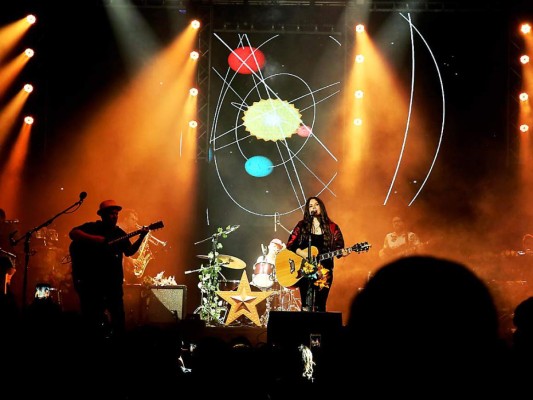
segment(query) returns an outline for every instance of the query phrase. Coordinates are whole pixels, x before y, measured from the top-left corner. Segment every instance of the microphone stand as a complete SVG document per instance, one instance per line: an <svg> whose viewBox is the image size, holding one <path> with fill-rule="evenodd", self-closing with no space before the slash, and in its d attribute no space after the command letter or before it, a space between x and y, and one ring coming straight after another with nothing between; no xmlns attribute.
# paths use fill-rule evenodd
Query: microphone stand
<svg viewBox="0 0 533 400"><path fill-rule="evenodd" d="M311 249L312 247L312 238L313 218L313 214L312 214L310 222L309 232L308 249L308 262L314 265L312 253ZM308 283L308 290L311 290L311 309L312 311L316 311L315 306L315 290L314 283L309 281L311 280L309 278Z"/></svg>
<svg viewBox="0 0 533 400"><path fill-rule="evenodd" d="M12 238L10 243L14 246L18 244L24 238L24 249L25 259L23 275L22 300L22 310L25 311L27 304L27 296L28 270L29 262L31 254L30 246L31 238L33 233L43 228L48 226L57 218L62 215L66 213L70 210L75 207L80 207L85 197L80 196L80 200L54 216L42 224L30 230L23 235L17 239Z"/></svg>

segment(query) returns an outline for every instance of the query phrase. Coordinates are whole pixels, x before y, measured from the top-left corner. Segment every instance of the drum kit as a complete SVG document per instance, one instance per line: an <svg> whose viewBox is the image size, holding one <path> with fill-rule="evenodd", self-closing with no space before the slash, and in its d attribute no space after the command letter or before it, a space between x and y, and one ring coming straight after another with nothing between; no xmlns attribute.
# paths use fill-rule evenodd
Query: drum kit
<svg viewBox="0 0 533 400"><path fill-rule="evenodd" d="M56 291L60 291L60 288L64 288L69 285L71 277L70 272L70 266L62 262L66 251L61 247L58 230L44 227L35 231L32 241L32 253L34 257L33 261L31 262L29 280L32 285L30 287L41 282L45 282L51 285L50 291L52 298Z"/></svg>
<svg viewBox="0 0 533 400"><path fill-rule="evenodd" d="M264 309L260 318L261 325L265 327L267 326L270 311L300 311L301 307L301 303L298 290L289 288L282 287L277 281L276 276L275 265L264 261L259 261L254 264L252 278L250 285L252 290L261 291L271 291L272 293L266 300ZM238 270L246 269L246 263L242 260L234 256L219 254L216 261L222 266L229 269ZM230 291L237 290L240 280L228 280L221 274L222 278L219 281L219 291ZM204 255L196 255L197 258L208 260L210 256ZM197 286L202 290L202 282ZM225 315L221 317L224 319Z"/></svg>

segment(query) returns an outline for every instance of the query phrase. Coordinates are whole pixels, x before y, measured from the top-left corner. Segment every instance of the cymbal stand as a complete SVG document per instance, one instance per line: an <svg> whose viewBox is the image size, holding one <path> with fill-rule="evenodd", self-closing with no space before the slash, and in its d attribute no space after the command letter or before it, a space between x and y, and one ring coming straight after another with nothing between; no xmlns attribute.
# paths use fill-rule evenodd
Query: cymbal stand
<svg viewBox="0 0 533 400"><path fill-rule="evenodd" d="M279 304L278 311L301 311L301 302L295 297L294 292L297 289L281 288L279 295ZM287 297L288 294L288 299Z"/></svg>
<svg viewBox="0 0 533 400"><path fill-rule="evenodd" d="M261 317L260 316L260 320L261 326L266 327L267 327L269 318L269 315L272 308L271 305L272 299L275 294L276 293L274 293L267 297L266 302L266 307L265 311Z"/></svg>

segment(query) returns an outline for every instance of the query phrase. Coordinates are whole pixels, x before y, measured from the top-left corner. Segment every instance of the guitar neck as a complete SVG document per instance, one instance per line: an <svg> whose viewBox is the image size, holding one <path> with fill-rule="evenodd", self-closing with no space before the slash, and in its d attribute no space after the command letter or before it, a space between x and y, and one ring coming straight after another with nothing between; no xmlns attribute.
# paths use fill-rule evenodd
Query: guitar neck
<svg viewBox="0 0 533 400"><path fill-rule="evenodd" d="M317 259L320 263L320 261L338 256L342 254L343 250L348 250L351 248L346 248L348 249L340 249L325 253L321 254L317 256Z"/></svg>
<svg viewBox="0 0 533 400"><path fill-rule="evenodd" d="M135 231L123 236L112 240L107 242L109 244L107 245L112 245L123 240L128 239L134 236L139 235L142 231L142 229L138 229L140 230Z"/></svg>

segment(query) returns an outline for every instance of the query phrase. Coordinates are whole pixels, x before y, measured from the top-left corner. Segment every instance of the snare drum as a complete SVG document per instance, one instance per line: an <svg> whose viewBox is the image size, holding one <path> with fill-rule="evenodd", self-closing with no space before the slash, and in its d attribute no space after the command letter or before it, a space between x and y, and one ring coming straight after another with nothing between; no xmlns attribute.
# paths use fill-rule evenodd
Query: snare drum
<svg viewBox="0 0 533 400"><path fill-rule="evenodd" d="M254 265L254 272L252 276L252 283L259 288L270 288L274 283L274 278L273 273L274 269L274 265L266 262L259 262Z"/></svg>

